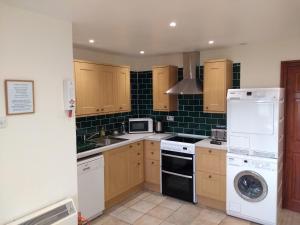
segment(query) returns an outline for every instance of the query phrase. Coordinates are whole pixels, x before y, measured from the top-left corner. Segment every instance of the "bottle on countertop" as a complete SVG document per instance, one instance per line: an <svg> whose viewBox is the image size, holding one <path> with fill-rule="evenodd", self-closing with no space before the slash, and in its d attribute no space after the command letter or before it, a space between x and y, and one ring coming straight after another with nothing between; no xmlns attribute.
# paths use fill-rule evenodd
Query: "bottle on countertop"
<svg viewBox="0 0 300 225"><path fill-rule="evenodd" d="M105 130L103 125L100 132L100 137L104 137L105 135Z"/></svg>
<svg viewBox="0 0 300 225"><path fill-rule="evenodd" d="M122 134L126 134L125 127L125 123L123 122L121 123L120 132Z"/></svg>

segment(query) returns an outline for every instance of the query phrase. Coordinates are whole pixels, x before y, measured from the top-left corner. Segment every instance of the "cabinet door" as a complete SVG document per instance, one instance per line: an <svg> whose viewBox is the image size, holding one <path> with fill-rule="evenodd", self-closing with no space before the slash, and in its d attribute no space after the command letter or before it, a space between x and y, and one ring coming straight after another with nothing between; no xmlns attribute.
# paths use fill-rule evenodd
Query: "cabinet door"
<svg viewBox="0 0 300 225"><path fill-rule="evenodd" d="M226 90L227 92L226 85L225 62L208 62L210 63L205 63L204 68L204 111L211 112L223 112L225 111L226 95Z"/></svg>
<svg viewBox="0 0 300 225"><path fill-rule="evenodd" d="M99 113L100 108L99 105L100 85L100 81L99 70L98 66L94 64L86 63L74 62L75 72L75 79L76 101L76 115L84 115L95 114Z"/></svg>
<svg viewBox="0 0 300 225"><path fill-rule="evenodd" d="M201 170L201 171L214 173L224 175L226 174L226 153L221 150L217 150L202 148L197 148L196 151L196 170Z"/></svg>
<svg viewBox="0 0 300 225"><path fill-rule="evenodd" d="M205 172L197 171L196 174L196 189L197 195L221 201L226 201L226 177L224 176Z"/></svg>
<svg viewBox="0 0 300 225"><path fill-rule="evenodd" d="M130 187L133 187L137 185L142 183L144 180L144 167L143 160L138 160L140 161L131 161L130 164L129 168L130 176Z"/></svg>
<svg viewBox="0 0 300 225"><path fill-rule="evenodd" d="M117 149L111 150L104 152L105 166L105 199L106 201L111 199L116 196L128 190L129 186L129 151L128 146L124 146Z"/></svg>
<svg viewBox="0 0 300 225"><path fill-rule="evenodd" d="M160 162L157 160L146 159L145 162L145 181L149 183L156 184L160 185Z"/></svg>
<svg viewBox="0 0 300 225"><path fill-rule="evenodd" d="M100 67L99 65L100 71L100 84L101 82L100 89L100 97L99 95L100 101L100 105L101 105L100 109L101 113L110 113L116 111L116 103L115 98L116 100L115 93L116 89L114 83L115 85L115 68L112 66L107 66L101 65Z"/></svg>
<svg viewBox="0 0 300 225"><path fill-rule="evenodd" d="M116 67L115 83L116 103L116 110L122 112L131 111L131 100L130 81L130 72L128 68L124 67Z"/></svg>
<svg viewBox="0 0 300 225"><path fill-rule="evenodd" d="M171 88L172 86L176 84L177 80L177 67L167 66L165 67L157 67L153 69L153 110L158 111L173 111L177 110L177 96L173 96L165 94L167 90Z"/></svg>

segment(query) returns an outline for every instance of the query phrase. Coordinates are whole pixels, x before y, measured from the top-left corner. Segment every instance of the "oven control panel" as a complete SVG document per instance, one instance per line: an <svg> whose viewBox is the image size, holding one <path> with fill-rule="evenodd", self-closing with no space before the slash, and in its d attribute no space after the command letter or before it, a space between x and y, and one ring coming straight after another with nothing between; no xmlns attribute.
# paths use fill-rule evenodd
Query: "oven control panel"
<svg viewBox="0 0 300 225"><path fill-rule="evenodd" d="M172 141L164 140L161 141L161 147L160 145L161 150L165 150L178 152L191 154L195 154L195 146L194 144L184 143L180 143Z"/></svg>

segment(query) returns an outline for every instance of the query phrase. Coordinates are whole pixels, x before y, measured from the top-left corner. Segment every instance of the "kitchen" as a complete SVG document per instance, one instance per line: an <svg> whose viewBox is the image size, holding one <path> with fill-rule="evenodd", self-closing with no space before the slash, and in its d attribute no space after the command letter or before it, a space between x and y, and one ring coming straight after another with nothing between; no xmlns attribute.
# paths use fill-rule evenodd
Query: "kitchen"
<svg viewBox="0 0 300 225"><path fill-rule="evenodd" d="M203 22L208 15L203 11L215 8L215 3L191 1L191 6L175 5L171 7L166 3L160 3L160 8L150 2L135 2L135 8L119 0L111 3L88 2L84 11L80 1L73 2L73 18L68 17L69 5L62 5L57 1L45 1L44 5L35 1L15 1L0 3L1 17L4 22L0 24L2 54L1 79L5 85L1 85L0 143L1 155L0 160L3 191L0 195L0 224L20 224L54 208L59 204L68 207L71 220L65 220L60 224L77 224L77 210L93 224L247 224L251 221L263 224L298 224L299 220L297 195L298 191L297 180L289 171L297 172L297 140L292 135L297 116L292 113L296 104L291 86L298 83L295 77L299 52L299 33L296 25L299 3L292 1L290 5L279 1L270 8L267 4L258 2L238 4L239 12L223 4L218 8L220 24L210 23L216 32L223 25L229 30L213 33ZM9 95L5 88L17 81L32 81L34 96L32 113L17 115L9 114ZM130 16L120 25L120 17L106 21L116 4ZM286 128L284 135L288 144L283 144L283 107L281 103L285 93L285 120ZM260 176L239 173L235 167L238 163L243 170L256 171ZM244 182L236 183L245 189L239 192L234 186L236 174L240 175ZM164 15L153 18L147 10L135 11L143 8L156 10ZM245 18L255 11L258 15L251 23ZM271 32L266 29L271 24L279 24ZM96 31L92 26L103 27L105 32ZM209 143L211 137L222 144ZM142 27L137 24L146 24L152 28ZM264 11L271 10L266 19ZM261 205L270 211L261 211ZM287 88L284 95L280 87ZM124 38L115 41L116 35ZM100 4L105 9L98 12ZM201 14L195 12L201 8ZM18 187L23 187L23 194Z"/></svg>

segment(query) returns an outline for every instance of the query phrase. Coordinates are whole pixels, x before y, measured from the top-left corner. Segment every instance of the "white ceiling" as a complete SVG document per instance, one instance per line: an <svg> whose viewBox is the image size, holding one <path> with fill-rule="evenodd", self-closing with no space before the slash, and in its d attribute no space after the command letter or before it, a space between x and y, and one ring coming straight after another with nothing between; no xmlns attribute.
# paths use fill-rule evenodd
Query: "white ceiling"
<svg viewBox="0 0 300 225"><path fill-rule="evenodd" d="M13 4L63 18L71 18L73 25L73 40L74 44L98 49L110 52L133 55L139 54L139 50L145 50L146 55L152 55L188 51L201 50L209 48L227 47L237 45L241 43L252 43L291 38L300 36L300 0L23 0L3 0ZM176 21L177 26L174 30L168 26L171 21ZM215 40L215 45L211 47L207 44L209 40ZM93 45L88 43L88 39L96 39Z"/></svg>

